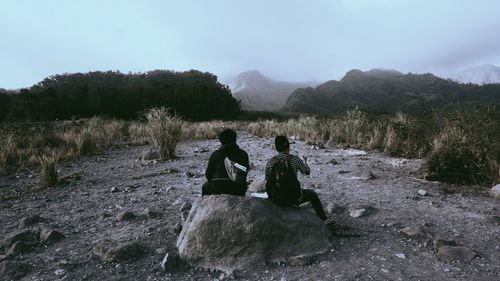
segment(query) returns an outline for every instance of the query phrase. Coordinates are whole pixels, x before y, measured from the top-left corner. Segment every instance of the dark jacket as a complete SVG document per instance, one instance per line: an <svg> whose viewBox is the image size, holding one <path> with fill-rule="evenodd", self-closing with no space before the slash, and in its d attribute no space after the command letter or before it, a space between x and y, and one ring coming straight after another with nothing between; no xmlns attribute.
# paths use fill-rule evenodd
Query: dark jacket
<svg viewBox="0 0 500 281"><path fill-rule="evenodd" d="M249 170L249 161L248 154L243 150L239 148L237 144L232 144L230 145L224 145L222 146L211 154L205 175L208 180L221 179L229 179L224 164L224 160L227 156L231 160L246 167Z"/></svg>

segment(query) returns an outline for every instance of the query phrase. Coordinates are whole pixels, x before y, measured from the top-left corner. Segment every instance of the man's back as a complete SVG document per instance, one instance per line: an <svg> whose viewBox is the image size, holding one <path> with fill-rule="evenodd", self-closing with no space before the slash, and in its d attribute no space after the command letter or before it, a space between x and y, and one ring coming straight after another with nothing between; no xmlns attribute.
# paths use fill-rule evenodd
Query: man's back
<svg viewBox="0 0 500 281"><path fill-rule="evenodd" d="M225 168L224 161L226 157L235 162L246 167L248 170L249 166L249 160L248 155L245 151L240 148L235 143L230 145L224 145L220 148L212 153L210 157L208 165L205 174L208 180L217 179L229 179Z"/></svg>

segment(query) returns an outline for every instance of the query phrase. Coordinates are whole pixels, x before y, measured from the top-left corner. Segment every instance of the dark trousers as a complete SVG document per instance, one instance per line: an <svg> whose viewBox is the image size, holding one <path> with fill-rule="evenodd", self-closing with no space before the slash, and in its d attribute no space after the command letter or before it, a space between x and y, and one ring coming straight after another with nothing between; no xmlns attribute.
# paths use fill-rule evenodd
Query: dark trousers
<svg viewBox="0 0 500 281"><path fill-rule="evenodd" d="M235 184L234 182L230 181L220 180L222 181L208 181L203 184L202 189L202 196L206 195L217 194L225 194L241 196L245 196L246 190L246 186L242 185Z"/></svg>
<svg viewBox="0 0 500 281"><path fill-rule="evenodd" d="M314 190L307 189L303 189L302 192L302 197L300 201L299 200L299 205L310 201L316 213L322 220L326 220L328 218L327 217L323 208L321 202L316 193Z"/></svg>

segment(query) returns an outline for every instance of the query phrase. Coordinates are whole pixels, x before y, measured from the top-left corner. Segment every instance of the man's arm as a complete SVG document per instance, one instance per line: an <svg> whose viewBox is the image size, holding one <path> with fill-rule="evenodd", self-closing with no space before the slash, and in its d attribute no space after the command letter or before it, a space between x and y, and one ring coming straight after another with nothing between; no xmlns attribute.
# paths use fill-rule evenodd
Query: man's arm
<svg viewBox="0 0 500 281"><path fill-rule="evenodd" d="M308 158L304 157L304 161L297 156L294 156L292 160L295 163L293 163L301 173L306 175L310 175L310 168L307 163L307 159Z"/></svg>

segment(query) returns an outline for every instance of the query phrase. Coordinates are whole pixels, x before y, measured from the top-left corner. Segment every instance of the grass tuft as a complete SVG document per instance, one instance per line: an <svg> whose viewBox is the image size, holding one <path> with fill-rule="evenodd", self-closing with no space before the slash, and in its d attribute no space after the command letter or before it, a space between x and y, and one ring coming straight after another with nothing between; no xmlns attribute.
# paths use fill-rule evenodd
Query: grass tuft
<svg viewBox="0 0 500 281"><path fill-rule="evenodd" d="M147 124L151 135L152 136L159 151L160 159L165 160L176 158L175 149L182 136L182 127L183 123L181 119L176 116L170 115L166 108L162 107L163 108L154 108L146 113Z"/></svg>

